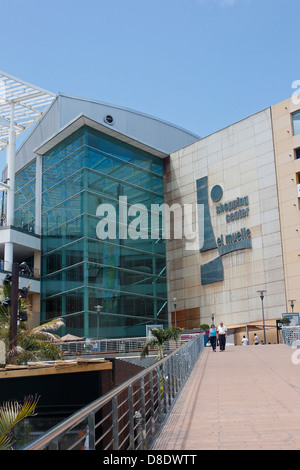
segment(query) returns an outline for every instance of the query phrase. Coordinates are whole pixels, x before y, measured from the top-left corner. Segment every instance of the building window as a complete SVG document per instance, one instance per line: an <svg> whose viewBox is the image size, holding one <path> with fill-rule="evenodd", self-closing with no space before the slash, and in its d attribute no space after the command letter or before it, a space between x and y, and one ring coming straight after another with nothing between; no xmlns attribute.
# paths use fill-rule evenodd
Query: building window
<svg viewBox="0 0 300 470"><path fill-rule="evenodd" d="M297 113L292 114L293 130L293 134L295 135L300 134L300 111L295 112Z"/></svg>
<svg viewBox="0 0 300 470"><path fill-rule="evenodd" d="M300 148L296 148L298 149L295 149L295 159L299 159L300 157Z"/></svg>

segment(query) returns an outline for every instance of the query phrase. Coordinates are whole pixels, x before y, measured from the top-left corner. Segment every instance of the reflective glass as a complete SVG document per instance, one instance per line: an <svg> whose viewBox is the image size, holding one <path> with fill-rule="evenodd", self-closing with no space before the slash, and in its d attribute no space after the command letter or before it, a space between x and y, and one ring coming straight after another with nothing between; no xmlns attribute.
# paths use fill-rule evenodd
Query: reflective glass
<svg viewBox="0 0 300 470"><path fill-rule="evenodd" d="M84 127L45 155L43 163L42 224L42 320L62 315L74 334L95 337L96 305L101 305L102 337L145 335L145 325L155 323L167 324L167 303L165 241L161 239L162 214L158 218L158 226L153 237L151 222L151 204L163 204L162 161L156 157L88 128ZM137 239L120 236L125 227L120 221L119 196L127 197L127 224L134 223L140 212L129 215L129 207L133 204L143 204L144 223L136 226ZM97 231L100 218L96 209L103 204L110 204L113 210L108 216L109 221L114 220L116 228L116 238L102 239Z"/></svg>
<svg viewBox="0 0 300 470"><path fill-rule="evenodd" d="M293 130L293 134L295 135L300 134L300 111L297 112L293 114L292 113Z"/></svg>
<svg viewBox="0 0 300 470"><path fill-rule="evenodd" d="M33 232L35 223L35 202L36 180L36 162L35 160L28 165L16 174L15 183L15 200L14 225L23 229L23 230Z"/></svg>

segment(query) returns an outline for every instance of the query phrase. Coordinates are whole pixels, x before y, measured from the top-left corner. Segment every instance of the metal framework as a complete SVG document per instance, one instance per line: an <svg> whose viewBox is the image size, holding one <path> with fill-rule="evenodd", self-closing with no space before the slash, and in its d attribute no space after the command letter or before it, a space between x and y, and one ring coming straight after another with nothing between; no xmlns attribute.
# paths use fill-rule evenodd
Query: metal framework
<svg viewBox="0 0 300 470"><path fill-rule="evenodd" d="M0 71L0 151L4 150L9 143L9 134L12 123L17 137L38 120L46 109L53 101L56 97L56 94L44 90L38 87L25 82L25 81L15 78L10 75Z"/></svg>
<svg viewBox="0 0 300 470"><path fill-rule="evenodd" d="M7 192L6 225L11 228L14 224L14 205L16 138L25 131L39 119L56 97L56 95L52 93L13 77L5 73L0 71L0 152L7 147L7 153L6 157L7 167L7 181L3 182L0 181L0 190ZM12 269L13 257L13 243L9 241L5 244L4 257L5 266L10 270Z"/></svg>

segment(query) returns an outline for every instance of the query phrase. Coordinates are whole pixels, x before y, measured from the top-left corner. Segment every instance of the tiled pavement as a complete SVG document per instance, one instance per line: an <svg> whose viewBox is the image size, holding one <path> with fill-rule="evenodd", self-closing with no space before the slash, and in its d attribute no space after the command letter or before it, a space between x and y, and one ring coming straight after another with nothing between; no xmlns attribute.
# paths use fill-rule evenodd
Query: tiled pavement
<svg viewBox="0 0 300 470"><path fill-rule="evenodd" d="M285 345L229 346L225 352L213 352L208 346L204 349L188 380L174 404L171 413L154 443L152 450L293 450L300 449L300 349L292 349Z"/></svg>

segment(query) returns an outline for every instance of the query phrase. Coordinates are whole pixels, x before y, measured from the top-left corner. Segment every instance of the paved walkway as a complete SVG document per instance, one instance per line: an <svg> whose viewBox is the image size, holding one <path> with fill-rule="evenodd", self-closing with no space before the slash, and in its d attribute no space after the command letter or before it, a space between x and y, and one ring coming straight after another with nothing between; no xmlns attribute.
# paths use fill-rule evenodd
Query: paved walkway
<svg viewBox="0 0 300 470"><path fill-rule="evenodd" d="M204 349L188 380L174 404L172 411L154 444L153 450L291 450L300 449L300 349L292 349L285 345L268 345L227 347L225 352L214 352L208 347Z"/></svg>

